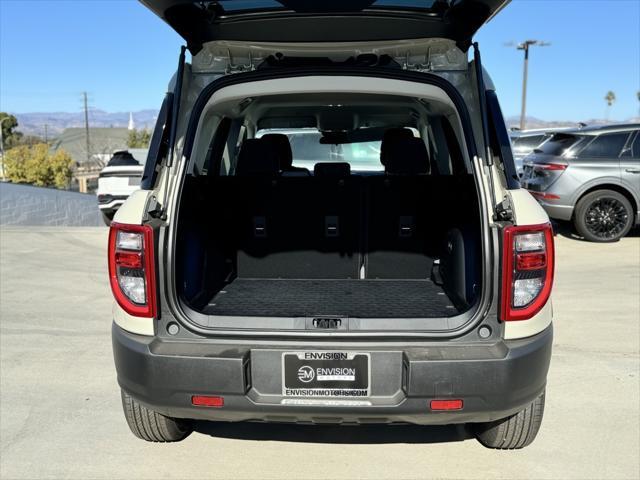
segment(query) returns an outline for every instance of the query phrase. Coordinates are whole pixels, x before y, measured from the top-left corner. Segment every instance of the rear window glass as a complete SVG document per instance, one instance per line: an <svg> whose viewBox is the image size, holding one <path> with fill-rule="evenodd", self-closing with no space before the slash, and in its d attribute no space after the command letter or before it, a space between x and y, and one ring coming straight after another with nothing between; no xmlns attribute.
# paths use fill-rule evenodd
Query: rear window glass
<svg viewBox="0 0 640 480"><path fill-rule="evenodd" d="M225 12L232 13L243 13L251 11L256 11L281 10L288 9L300 11L322 11L328 9L320 1L318 6L314 5L310 5L311 2L300 0L291 0L284 2L273 0L219 0L218 4L222 7ZM355 2L350 6L348 1L341 5L341 8L346 10L359 11L365 8L394 8L418 10L432 10L436 6L440 6L440 0L378 0L365 3L361 2Z"/></svg>
<svg viewBox="0 0 640 480"><path fill-rule="evenodd" d="M293 157L293 166L306 168L312 171L316 163L331 162L345 162L350 164L352 171L381 171L385 170L380 161L380 151L381 141L376 141L342 144L321 144L322 133L316 129L281 130L270 129L258 131L258 138L268 133L285 133L289 139Z"/></svg>
<svg viewBox="0 0 640 480"><path fill-rule="evenodd" d="M579 136L568 134L554 134L551 138L537 147L533 152L549 155L559 156L564 154L570 148L576 145L581 138Z"/></svg>
<svg viewBox="0 0 640 480"><path fill-rule="evenodd" d="M528 136L518 137L512 139L512 144L517 147L523 149L532 149L536 147L542 143L547 137L546 135L536 135L532 136Z"/></svg>
<svg viewBox="0 0 640 480"><path fill-rule="evenodd" d="M611 157L616 158L620 155L621 151L629 136L629 132L624 132L620 133L604 134L597 137L579 153L579 157Z"/></svg>

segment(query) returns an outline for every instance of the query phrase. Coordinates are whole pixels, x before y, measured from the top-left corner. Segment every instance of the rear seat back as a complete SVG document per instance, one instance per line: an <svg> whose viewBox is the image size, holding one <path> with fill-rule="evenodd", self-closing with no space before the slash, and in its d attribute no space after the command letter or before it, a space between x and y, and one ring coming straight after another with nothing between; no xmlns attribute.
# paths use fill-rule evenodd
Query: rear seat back
<svg viewBox="0 0 640 480"><path fill-rule="evenodd" d="M356 279L362 276L361 269L364 265L364 278L426 279L431 276L432 258L439 257L442 249L443 237L450 228L460 225L461 215L453 211L465 209L458 201L461 190L473 192L473 186L459 185L460 180L455 177L424 175L429 169L429 159L423 141L403 133L384 143L386 175L382 176L351 176L348 163L317 163L313 176L282 177L279 173L281 165L272 143L263 139L245 141L239 154L235 176L210 178L211 206L218 212L211 228L211 238L225 237L228 241L216 240L233 261L235 274L241 278ZM469 204L475 205L475 199L469 199Z"/></svg>
<svg viewBox="0 0 640 480"><path fill-rule="evenodd" d="M236 231L237 245L237 276L241 278L282 278L323 279L357 278L359 262L358 236L359 230L359 189L353 183L357 180L349 178L349 170L345 175L283 176L274 175L274 168L257 167L261 157L266 159L268 165L272 165L272 157L278 158L278 169L282 168L281 159L282 149L273 138L245 141L238 159L237 178L228 177L237 187L233 196L226 204L233 203L238 196L242 196L237 205L236 223L232 228ZM246 143L250 142L248 152L243 154ZM242 165L245 161L250 168Z"/></svg>
<svg viewBox="0 0 640 480"><path fill-rule="evenodd" d="M414 137L408 129L393 129L385 135L381 149L381 161L385 167L385 177L372 177L368 179L367 205L368 232L366 248L366 278L392 278L425 279L430 277L432 266L432 257L435 245L430 235L430 223L435 209L430 200L428 185L430 177L426 175L429 170L429 156L423 141Z"/></svg>

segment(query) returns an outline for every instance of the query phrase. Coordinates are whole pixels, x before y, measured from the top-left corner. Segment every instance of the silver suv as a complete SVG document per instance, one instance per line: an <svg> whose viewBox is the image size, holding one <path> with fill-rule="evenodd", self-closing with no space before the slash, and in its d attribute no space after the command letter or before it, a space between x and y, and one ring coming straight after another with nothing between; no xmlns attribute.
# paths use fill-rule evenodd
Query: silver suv
<svg viewBox="0 0 640 480"><path fill-rule="evenodd" d="M551 218L573 222L577 232L587 240L598 242L616 241L626 235L634 225L640 223L639 209L640 197L640 124L593 127L556 133L525 158L522 183L546 210Z"/></svg>
<svg viewBox="0 0 640 480"><path fill-rule="evenodd" d="M522 448L533 441L541 424L553 337L551 297L554 265L553 235L547 214L517 180L508 136L493 84L482 68L478 45L471 42L476 30L504 6L504 0L414 1L227 1L145 0L146 5L182 34L193 57L187 64L185 49L159 115L141 185L117 212L110 230L108 257L111 287L114 295L113 349L125 416L133 434L148 441L178 441L193 431L193 420L355 424L374 423L469 424L485 446L502 449Z"/></svg>

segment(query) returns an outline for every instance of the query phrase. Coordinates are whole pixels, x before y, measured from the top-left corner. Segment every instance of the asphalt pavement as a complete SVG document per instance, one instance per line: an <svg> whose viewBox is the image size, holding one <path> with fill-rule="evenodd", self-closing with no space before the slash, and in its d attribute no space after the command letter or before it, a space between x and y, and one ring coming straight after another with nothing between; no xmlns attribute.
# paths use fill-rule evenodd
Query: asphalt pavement
<svg viewBox="0 0 640 480"><path fill-rule="evenodd" d="M524 450L508 452L487 450L457 427L373 426L349 427L252 424L198 424L198 431L179 444L150 444L137 439L129 432L122 413L110 346L111 300L106 271L106 228L2 227L0 235L0 479L26 478L109 478L173 478L190 479L213 478L262 479L368 478L373 479L442 478L542 479L547 478L640 478L640 238L636 235L613 244L597 245L558 235L556 284L554 292L555 338L544 421L536 442Z"/></svg>

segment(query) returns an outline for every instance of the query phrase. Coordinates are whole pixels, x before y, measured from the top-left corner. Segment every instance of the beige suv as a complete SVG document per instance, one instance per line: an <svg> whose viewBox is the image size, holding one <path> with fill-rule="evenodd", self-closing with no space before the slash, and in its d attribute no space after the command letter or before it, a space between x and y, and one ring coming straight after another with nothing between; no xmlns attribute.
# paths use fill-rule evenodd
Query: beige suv
<svg viewBox="0 0 640 480"><path fill-rule="evenodd" d="M553 236L546 213L518 183L508 136L492 83L482 68L478 47L471 36L506 3L500 0L411 2L192 1L144 0L145 4L184 37L193 60L186 64L184 48L158 120L140 189L119 209L112 224L109 245L110 280L114 296L113 349L126 419L134 435L149 441L178 441L192 432L192 420L356 424L374 423L467 424L486 447L506 449L522 448L533 441L541 424L552 341L551 293L554 265Z"/></svg>

